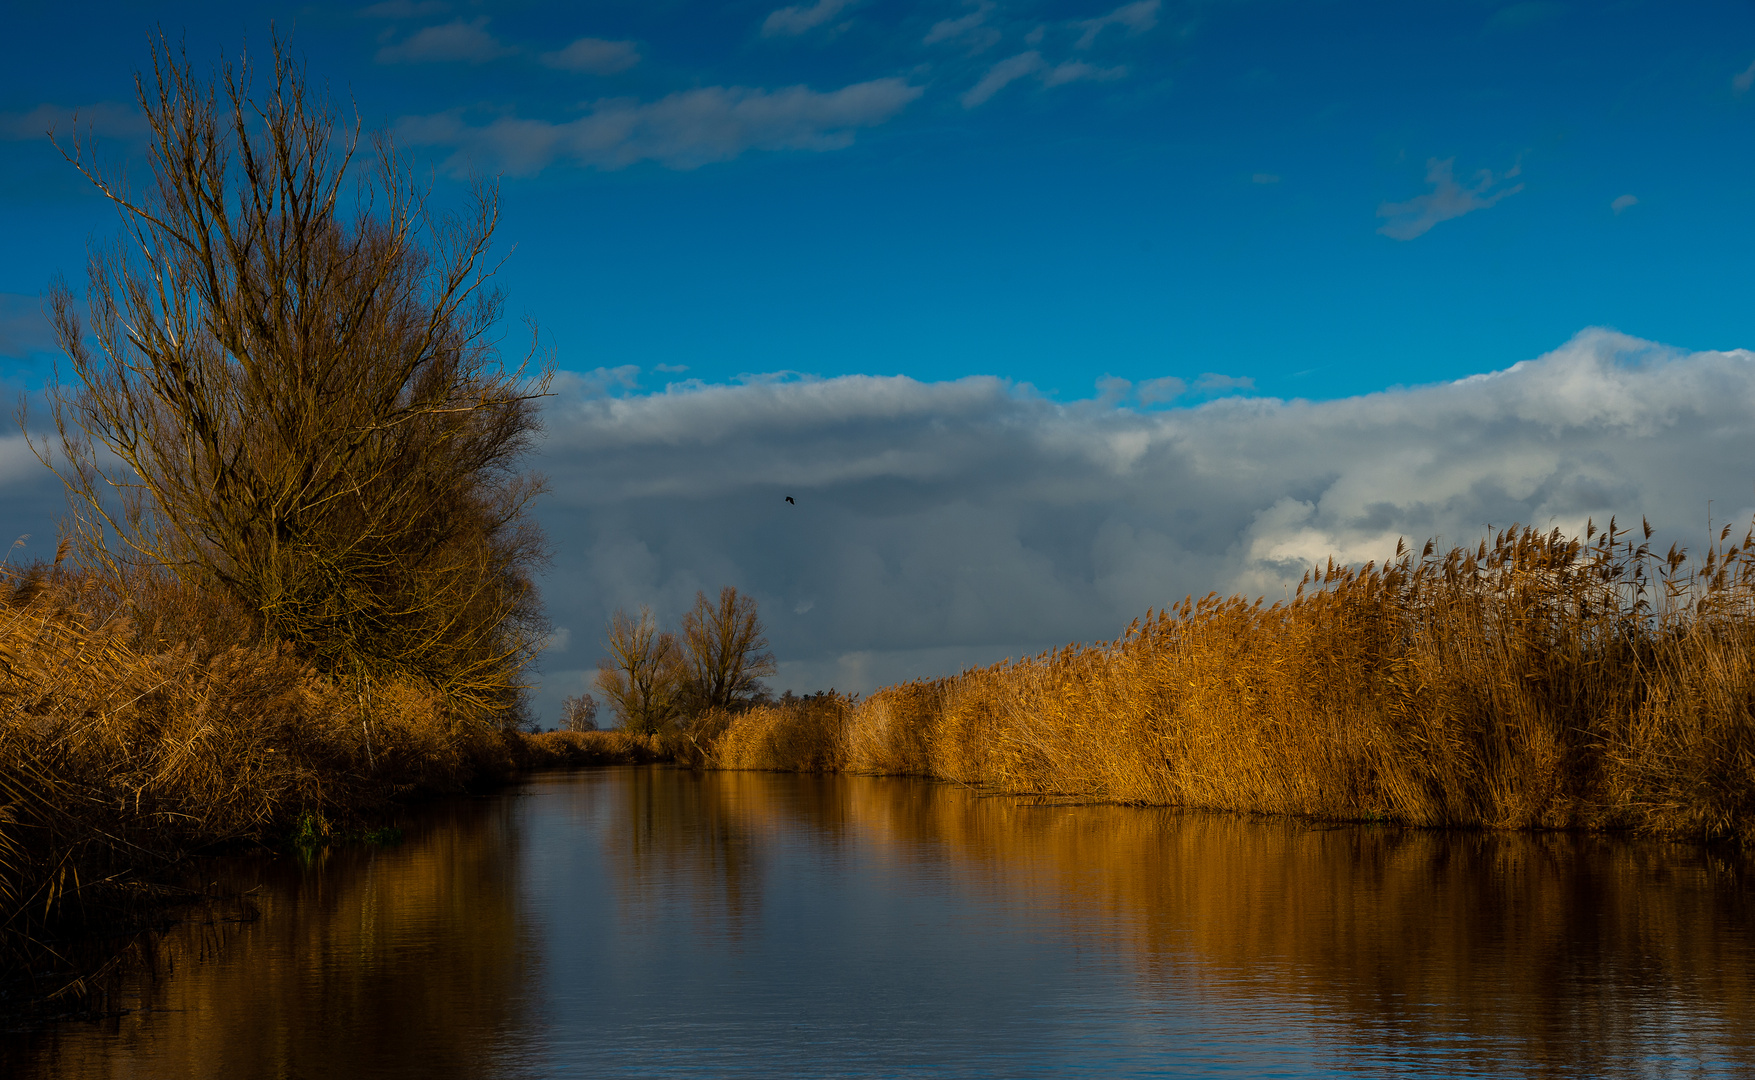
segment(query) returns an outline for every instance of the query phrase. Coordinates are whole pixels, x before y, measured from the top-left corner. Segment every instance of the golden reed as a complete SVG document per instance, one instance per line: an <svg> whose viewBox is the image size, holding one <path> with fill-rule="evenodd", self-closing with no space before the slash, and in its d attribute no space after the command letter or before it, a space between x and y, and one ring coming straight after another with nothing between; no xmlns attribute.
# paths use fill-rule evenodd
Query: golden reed
<svg viewBox="0 0 1755 1080"><path fill-rule="evenodd" d="M1513 528L1472 549L1405 551L1384 565L1321 567L1290 601L1273 605L1213 595L1144 617L1117 640L882 689L860 703L841 699L752 710L734 718L711 754L720 767L919 774L1009 792L1066 794L1122 802L1467 827L1620 829L1693 838L1749 837L1755 802L1755 535L1736 545L1717 544L1696 564L1676 550L1659 557L1612 524L1578 538Z"/></svg>
<svg viewBox="0 0 1755 1080"><path fill-rule="evenodd" d="M86 992L91 965L54 942L76 939L81 928L109 931L124 927L160 887L143 883L190 853L237 841L279 840L299 829L310 840L410 795L454 791L532 766L656 760L666 748L616 731L530 737L510 728L506 718L460 715L429 689L407 682L380 682L362 690L324 677L284 645L262 642L250 619L222 599L149 574L129 583L126 596L57 565L0 571L0 973L0 1002L17 976L59 971L57 978L18 991L29 998Z"/></svg>

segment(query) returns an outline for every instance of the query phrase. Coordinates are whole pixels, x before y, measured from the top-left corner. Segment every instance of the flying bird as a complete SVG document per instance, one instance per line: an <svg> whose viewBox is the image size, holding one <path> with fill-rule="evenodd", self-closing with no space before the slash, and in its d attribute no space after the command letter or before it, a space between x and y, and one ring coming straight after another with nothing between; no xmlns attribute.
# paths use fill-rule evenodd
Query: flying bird
<svg viewBox="0 0 1755 1080"><path fill-rule="evenodd" d="M785 498L785 502L789 504L796 505L795 501L793 497L788 494Z"/></svg>

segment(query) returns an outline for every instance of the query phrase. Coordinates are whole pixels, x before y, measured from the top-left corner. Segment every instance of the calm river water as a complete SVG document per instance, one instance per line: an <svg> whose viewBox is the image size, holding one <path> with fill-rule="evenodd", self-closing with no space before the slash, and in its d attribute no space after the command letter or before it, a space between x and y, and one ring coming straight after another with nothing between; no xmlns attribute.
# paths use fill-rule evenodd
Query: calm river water
<svg viewBox="0 0 1755 1080"><path fill-rule="evenodd" d="M1323 1076L1755 1076L1755 893L1747 867L1688 847L1557 835L1446 834L1105 806L1033 804L916 780L616 768L543 775L504 796L422 809L399 846L223 862L214 875L254 894L255 920L193 922L169 933L151 971L129 977L121 1018L13 1039L0 1063L22 1077L256 1078L384 1077Z"/></svg>

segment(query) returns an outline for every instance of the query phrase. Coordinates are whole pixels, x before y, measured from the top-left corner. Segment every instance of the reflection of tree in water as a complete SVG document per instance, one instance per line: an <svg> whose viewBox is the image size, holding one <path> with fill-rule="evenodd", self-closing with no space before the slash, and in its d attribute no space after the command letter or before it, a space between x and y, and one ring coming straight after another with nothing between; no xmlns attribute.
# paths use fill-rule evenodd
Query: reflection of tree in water
<svg viewBox="0 0 1755 1080"><path fill-rule="evenodd" d="M737 940L752 934L759 922L771 854L784 846L782 834L803 834L810 848L839 847L847 841L848 791L844 778L751 772L700 772L660 767L624 769L625 782L613 796L620 807L606 832L604 844L626 917L639 922L655 911L671 908L696 931Z"/></svg>
<svg viewBox="0 0 1755 1080"><path fill-rule="evenodd" d="M604 839L605 852L621 901L624 918L639 923L673 907L685 907L692 927L735 939L743 937L759 916L761 875L751 824L728 796L725 774L696 772L658 767L628 768L613 797L618 805Z"/></svg>
<svg viewBox="0 0 1755 1080"><path fill-rule="evenodd" d="M514 801L456 801L424 808L418 831L397 847L329 849L308 866L284 856L265 869L252 863L233 868L235 879L266 882L252 897L262 917L246 923L183 925L166 934L155 951L155 972L131 977L121 1000L135 1010L96 1030L77 1030L52 1050L56 1075L101 1075L118 1059L112 1040L120 1039L134 1074L214 1077L401 1075L471 1078L494 1073L496 1048L530 1039L540 962L518 893L523 854ZM180 1011L197 1022L152 1023L153 1011ZM208 962L223 949L224 963Z"/></svg>

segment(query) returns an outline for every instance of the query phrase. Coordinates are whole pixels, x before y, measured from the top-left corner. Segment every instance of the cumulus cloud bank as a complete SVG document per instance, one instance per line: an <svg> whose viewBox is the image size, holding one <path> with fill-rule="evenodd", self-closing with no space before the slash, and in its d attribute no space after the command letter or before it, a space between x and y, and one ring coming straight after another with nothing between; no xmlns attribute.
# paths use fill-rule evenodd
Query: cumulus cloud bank
<svg viewBox="0 0 1755 1080"><path fill-rule="evenodd" d="M827 151L851 145L856 129L885 123L922 94L922 88L895 77L853 84L828 93L797 86L776 90L716 86L675 93L650 103L628 98L600 99L581 117L564 123L504 116L480 126L467 124L458 112L404 118L398 125L398 137L407 144L456 148L447 165L455 170L482 163L512 175L530 175L558 161L613 170L648 159L679 170L732 159L751 149Z"/></svg>
<svg viewBox="0 0 1755 1080"><path fill-rule="evenodd" d="M1452 383L1317 403L1231 396L1190 409L1142 410L1184 389L1173 376L1134 387L1112 379L1094 401L1060 404L994 377L933 384L872 376L681 386L648 395L604 396L611 379L574 380L550 407L543 467L554 483L543 516L557 554L545 595L570 644L546 660L545 699L581 689L610 610L646 604L673 620L700 590L731 583L757 597L783 665L776 687L866 689L885 682L1116 634L1144 610L1215 589L1281 597L1308 566L1331 555L1353 562L1386 557L1400 538L1466 543L1516 522L1578 530L1588 517L1648 515L1666 536L1692 544L1703 538L1709 499L1716 521L1748 520L1751 478L1743 450L1755 436L1755 353L1681 353L1606 331L1590 331L1552 353L1501 372Z"/></svg>

